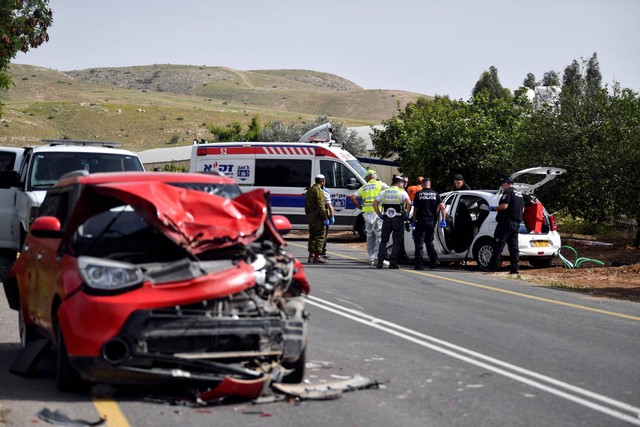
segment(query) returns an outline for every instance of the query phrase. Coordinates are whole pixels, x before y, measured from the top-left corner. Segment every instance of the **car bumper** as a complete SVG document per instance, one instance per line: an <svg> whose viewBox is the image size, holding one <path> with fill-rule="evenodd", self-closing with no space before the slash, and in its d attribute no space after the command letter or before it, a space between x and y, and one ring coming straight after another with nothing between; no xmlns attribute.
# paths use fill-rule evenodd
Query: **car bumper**
<svg viewBox="0 0 640 427"><path fill-rule="evenodd" d="M119 334L105 342L98 357L84 357L70 356L70 361L85 379L95 382L126 384L161 384L179 381L214 382L230 377L246 380L253 380L263 377L262 373L243 367L244 363L257 360L268 361L279 361L286 358L295 359L300 355L304 344L304 323L300 321L289 321L276 318L239 319L208 319L179 316L158 315L147 311L134 313Z"/></svg>
<svg viewBox="0 0 640 427"><path fill-rule="evenodd" d="M158 384L181 379L215 381L230 375L242 379L256 379L256 372L243 368L247 361L296 361L303 349L306 341L306 323L304 314L304 300L300 297L286 300L287 312L296 314L285 317L282 310L274 308L273 304L257 308L262 301L254 293L254 271L240 267L222 275L207 276L179 286L147 285L122 295L96 296L78 292L68 298L61 306L58 313L71 364L78 370L83 378L95 382L145 384ZM253 304L251 313L245 313L247 304Z"/></svg>

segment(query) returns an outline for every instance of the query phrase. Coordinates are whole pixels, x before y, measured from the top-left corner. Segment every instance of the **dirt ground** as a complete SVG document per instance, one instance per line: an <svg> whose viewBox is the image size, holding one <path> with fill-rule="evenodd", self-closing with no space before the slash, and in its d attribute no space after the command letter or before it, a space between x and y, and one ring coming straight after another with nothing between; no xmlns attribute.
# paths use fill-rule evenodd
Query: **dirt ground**
<svg viewBox="0 0 640 427"><path fill-rule="evenodd" d="M593 296L624 299L640 302L640 248L627 245L632 239L628 236L621 236L613 238L594 235L562 235L562 244L573 247L580 258L586 258L598 260L604 262L605 266L600 266L590 263L584 263L578 268L567 268L560 258L555 257L551 267L538 269L532 267L526 262L522 262L520 279L537 286L547 286L582 292ZM349 232L330 233L329 243L342 243L354 246L366 252L366 246L364 242L359 242L356 236ZM575 255L569 249L563 249L561 254L571 262L575 262ZM474 261L465 265L453 265L448 268L476 269ZM304 240L307 234L303 232L291 232L291 238ZM507 275L509 261L505 261L501 272L486 274Z"/></svg>

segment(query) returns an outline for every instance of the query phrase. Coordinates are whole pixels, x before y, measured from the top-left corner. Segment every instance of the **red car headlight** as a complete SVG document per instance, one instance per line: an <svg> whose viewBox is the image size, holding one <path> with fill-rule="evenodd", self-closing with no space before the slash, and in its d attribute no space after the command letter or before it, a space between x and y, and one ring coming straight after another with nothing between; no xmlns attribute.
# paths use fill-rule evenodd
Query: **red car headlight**
<svg viewBox="0 0 640 427"><path fill-rule="evenodd" d="M100 291L120 291L127 288L140 285L143 281L144 276L142 271L138 266L129 263L90 257L82 256L78 258L78 267L80 274L87 286Z"/></svg>

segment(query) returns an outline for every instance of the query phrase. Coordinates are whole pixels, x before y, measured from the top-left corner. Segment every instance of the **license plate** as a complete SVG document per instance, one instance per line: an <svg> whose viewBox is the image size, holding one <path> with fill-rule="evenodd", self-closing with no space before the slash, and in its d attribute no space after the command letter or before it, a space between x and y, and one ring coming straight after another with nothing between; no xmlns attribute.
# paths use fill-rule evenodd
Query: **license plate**
<svg viewBox="0 0 640 427"><path fill-rule="evenodd" d="M548 247L550 246L550 242L546 240L542 240L544 241L532 241L531 244L532 247Z"/></svg>

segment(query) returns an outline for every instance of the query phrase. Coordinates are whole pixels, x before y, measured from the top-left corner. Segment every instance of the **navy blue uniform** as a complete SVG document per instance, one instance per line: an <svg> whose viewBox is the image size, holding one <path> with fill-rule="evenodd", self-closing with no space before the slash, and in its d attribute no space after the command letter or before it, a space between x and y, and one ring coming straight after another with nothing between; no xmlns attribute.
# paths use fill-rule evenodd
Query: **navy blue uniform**
<svg viewBox="0 0 640 427"><path fill-rule="evenodd" d="M426 244L428 257L432 266L436 265L438 258L433 242L434 238L434 231L438 213L437 209L442 201L439 194L435 191L429 188L423 188L421 191L417 192L414 198L413 205L415 210L416 226L413 234L415 247L415 261L417 267L421 267L423 263L423 243Z"/></svg>
<svg viewBox="0 0 640 427"><path fill-rule="evenodd" d="M490 269L498 270L498 261L504 248L505 244L507 244L510 256L511 272L516 274L519 270L519 261L518 232L522 218L524 202L522 193L510 187L504 191L499 203L508 205L507 209L499 211L496 216L497 225L494 234L494 244L493 253L489 265Z"/></svg>

